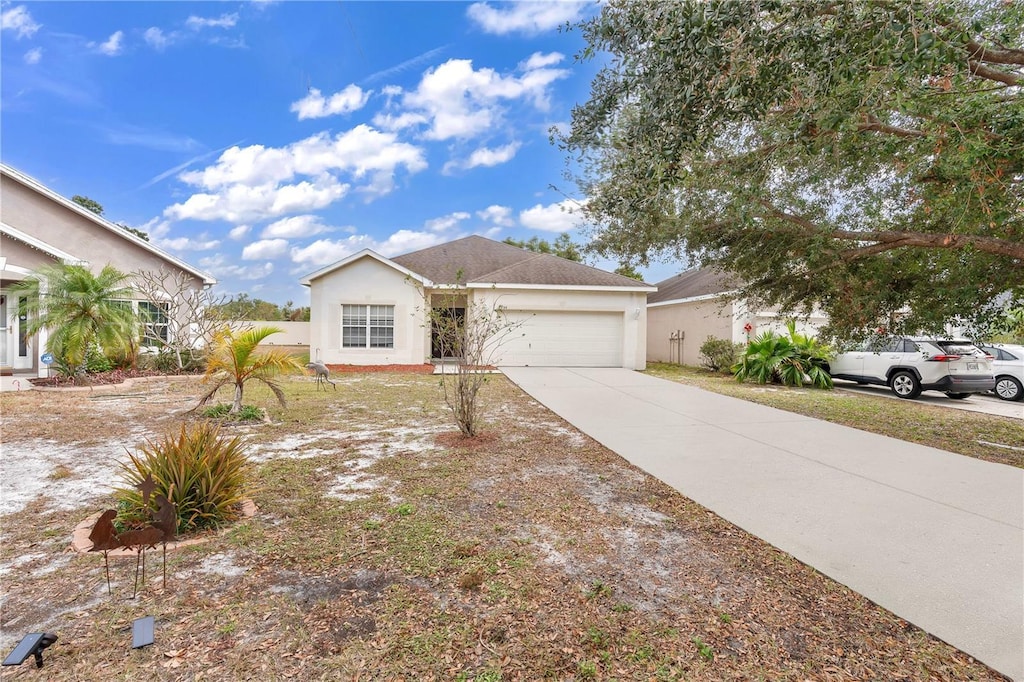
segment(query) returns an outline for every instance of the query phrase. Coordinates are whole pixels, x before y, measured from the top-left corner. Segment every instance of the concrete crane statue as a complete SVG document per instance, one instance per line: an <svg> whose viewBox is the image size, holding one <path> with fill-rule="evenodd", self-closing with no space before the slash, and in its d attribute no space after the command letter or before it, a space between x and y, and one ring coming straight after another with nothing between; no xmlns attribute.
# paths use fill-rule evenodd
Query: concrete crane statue
<svg viewBox="0 0 1024 682"><path fill-rule="evenodd" d="M318 391L321 386L326 390L325 382L331 384L336 391L337 387L335 382L329 379L329 371L325 364L319 361L312 361L307 363L306 368L314 370L316 377L316 382Z"/></svg>

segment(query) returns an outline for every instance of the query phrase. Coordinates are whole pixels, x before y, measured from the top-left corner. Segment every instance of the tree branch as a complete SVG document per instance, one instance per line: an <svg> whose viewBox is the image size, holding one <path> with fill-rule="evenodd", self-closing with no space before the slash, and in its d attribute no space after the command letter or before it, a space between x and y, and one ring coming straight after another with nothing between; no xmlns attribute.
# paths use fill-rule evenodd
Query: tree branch
<svg viewBox="0 0 1024 682"><path fill-rule="evenodd" d="M866 122L858 125L858 131L872 131L895 135L901 137L926 137L926 133L922 131L914 129L909 129L891 125L884 123L872 114L865 114Z"/></svg>
<svg viewBox="0 0 1024 682"><path fill-rule="evenodd" d="M867 232L847 230L826 230L825 235L838 240L876 243L844 251L839 256L845 260L852 260L903 247L909 247L958 250L970 247L984 253L1012 258L1021 261L1020 266L1024 268L1024 243L1014 240L963 234L883 231ZM783 211L764 199L758 202L770 211L773 216L799 226L808 235L821 233L822 228L806 218Z"/></svg>
<svg viewBox="0 0 1024 682"><path fill-rule="evenodd" d="M982 62L989 63L1013 65L1024 65L1024 50L1008 48L998 48L986 47L982 45L977 41L969 40L966 44L970 59Z"/></svg>
<svg viewBox="0 0 1024 682"><path fill-rule="evenodd" d="M980 62L975 60L969 60L969 65L971 74L989 80L1000 82L1012 86L1020 85L1024 84L1024 78L1016 75L986 66Z"/></svg>

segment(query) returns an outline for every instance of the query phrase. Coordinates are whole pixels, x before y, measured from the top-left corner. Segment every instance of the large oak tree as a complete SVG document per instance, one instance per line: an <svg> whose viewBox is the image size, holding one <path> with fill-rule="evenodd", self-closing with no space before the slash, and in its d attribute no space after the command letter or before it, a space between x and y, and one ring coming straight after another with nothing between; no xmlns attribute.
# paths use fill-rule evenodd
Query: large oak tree
<svg viewBox="0 0 1024 682"><path fill-rule="evenodd" d="M651 260L688 261L732 270L748 283L744 294L798 313L817 303L831 315L830 335L850 338L881 326L893 331L938 331L955 321L981 330L1009 304L1024 298L1024 36L1024 3L1000 0L844 0L832 2L709 1L643 2L608 0L598 15L579 26L588 45L580 57L604 59L587 102L574 108L571 129L559 138L588 202L595 248L599 254L646 265Z"/></svg>

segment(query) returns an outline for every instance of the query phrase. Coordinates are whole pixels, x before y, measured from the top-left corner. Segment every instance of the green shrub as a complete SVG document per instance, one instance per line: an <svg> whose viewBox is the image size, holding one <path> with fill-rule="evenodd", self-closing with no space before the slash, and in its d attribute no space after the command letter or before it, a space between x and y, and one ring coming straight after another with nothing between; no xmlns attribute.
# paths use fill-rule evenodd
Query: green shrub
<svg viewBox="0 0 1024 682"><path fill-rule="evenodd" d="M228 416L230 411L231 405L224 403L220 403L206 408L201 412L201 416L213 419L224 418Z"/></svg>
<svg viewBox="0 0 1024 682"><path fill-rule="evenodd" d="M230 419L236 421L262 421L264 417L264 413L262 409L256 406L250 405L244 405L238 413L232 415L230 412L231 408L231 404L220 403L213 406L206 408L201 412L201 416L212 419Z"/></svg>
<svg viewBox="0 0 1024 682"><path fill-rule="evenodd" d="M751 380L760 384L777 383L789 386L801 386L807 383L819 388L832 388L832 378L824 368L832 351L814 338L796 332L795 323L791 321L788 325L788 336L781 336L771 331L764 332L751 341L743 352L739 361L731 369L738 381Z"/></svg>
<svg viewBox="0 0 1024 682"><path fill-rule="evenodd" d="M176 507L179 534L218 526L237 518L241 502L246 492L246 479L249 473L250 464L240 437L222 438L218 426L207 423L182 426L179 434L169 434L159 441L146 441L137 454L128 453L129 461L121 463L126 486L115 491L120 519L123 523L146 518L156 509L155 494L164 494ZM135 486L145 479L151 473L157 487L150 499L150 513L143 507L141 493Z"/></svg>
<svg viewBox="0 0 1024 682"><path fill-rule="evenodd" d="M700 348L701 366L711 371L720 372L728 372L737 361L738 350L743 346L738 346L729 340L708 336Z"/></svg>

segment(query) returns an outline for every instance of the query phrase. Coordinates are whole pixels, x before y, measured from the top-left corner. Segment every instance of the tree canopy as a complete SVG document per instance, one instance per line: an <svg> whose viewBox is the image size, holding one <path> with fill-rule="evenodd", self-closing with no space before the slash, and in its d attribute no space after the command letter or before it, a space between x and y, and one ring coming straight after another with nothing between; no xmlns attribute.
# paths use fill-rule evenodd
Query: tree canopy
<svg viewBox="0 0 1024 682"><path fill-rule="evenodd" d="M551 254L573 261L582 262L583 258L579 245L573 242L568 233L561 233L553 242L549 242L536 236L532 236L529 240L517 240L509 236L503 242L507 244L535 252Z"/></svg>
<svg viewBox="0 0 1024 682"><path fill-rule="evenodd" d="M587 44L580 58L603 58L588 101L574 108L571 129L558 137L584 194L596 253L645 266L653 259L715 265L737 274L747 285L741 293L760 305L776 305L798 314L818 305L830 316L827 336L854 338L874 329L939 332L950 322L980 331L1024 298L1024 96L1024 3L995 0L678 1L656 2L609 0L595 17L579 25Z"/></svg>

